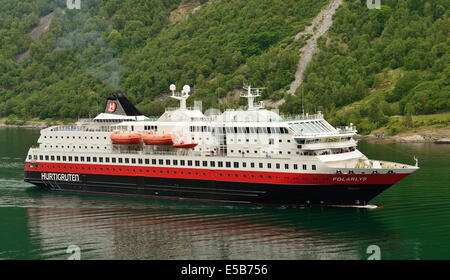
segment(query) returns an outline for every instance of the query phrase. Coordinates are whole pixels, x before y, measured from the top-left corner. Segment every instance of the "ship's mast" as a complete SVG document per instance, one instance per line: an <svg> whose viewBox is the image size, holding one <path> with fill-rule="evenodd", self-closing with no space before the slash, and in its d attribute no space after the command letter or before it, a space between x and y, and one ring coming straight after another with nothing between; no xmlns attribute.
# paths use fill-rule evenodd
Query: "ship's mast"
<svg viewBox="0 0 450 280"><path fill-rule="evenodd" d="M263 88L251 88L251 86L250 85L246 85L244 84L243 88L247 91L243 93L242 92L240 96L248 99L248 110L256 110L260 109L264 107L262 101L260 101L258 105L254 105L254 101L256 97L260 97L261 95L261 93L260 93Z"/></svg>

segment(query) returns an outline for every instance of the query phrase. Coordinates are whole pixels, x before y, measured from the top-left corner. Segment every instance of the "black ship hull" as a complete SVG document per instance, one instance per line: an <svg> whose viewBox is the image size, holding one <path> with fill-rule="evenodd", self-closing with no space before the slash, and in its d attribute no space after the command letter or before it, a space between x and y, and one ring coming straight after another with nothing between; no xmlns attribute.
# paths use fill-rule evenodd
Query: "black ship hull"
<svg viewBox="0 0 450 280"><path fill-rule="evenodd" d="M71 180L71 177L55 178L42 178L45 172L35 171L25 171L25 181L44 188L52 190L67 191L87 193L96 193L122 195L130 195L157 198L192 200L233 203L289 205L356 205L361 206L366 205L376 196L391 186L393 184L363 184L297 185L223 181L217 180L203 180L172 178L161 178L134 176L87 174L77 174L76 180Z"/></svg>

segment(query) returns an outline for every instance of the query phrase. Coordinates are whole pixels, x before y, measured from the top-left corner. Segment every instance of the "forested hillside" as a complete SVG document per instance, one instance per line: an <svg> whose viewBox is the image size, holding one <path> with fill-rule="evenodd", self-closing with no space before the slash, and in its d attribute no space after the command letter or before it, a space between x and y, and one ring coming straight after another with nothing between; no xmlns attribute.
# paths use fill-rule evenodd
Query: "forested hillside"
<svg viewBox="0 0 450 280"><path fill-rule="evenodd" d="M279 109L286 114L300 113L303 107L310 112L321 110L337 124L357 123L366 132L387 123L387 116L446 112L450 111L449 80L449 0L383 0L381 9L368 9L365 0L345 0L336 13L332 27L326 35L319 39L319 49L306 71L303 82L293 97L285 93L294 79L300 48L307 38L294 41L294 36L305 28L329 1L321 0L81 0L81 9L67 9L66 0L0 0L0 117L23 119L58 119L94 116L99 102L101 111L105 97L114 92L124 92L146 115L158 115L171 101L160 97L168 92L168 85L175 82L179 89L186 83L194 87L193 96L189 101L202 100L205 108L218 105L235 107L244 104L227 98L246 81L253 85L267 87L262 98L276 100L284 97L286 101ZM33 42L29 33L39 22L39 18L54 12L50 28L42 34L37 42ZM18 56L29 49L31 55L18 61Z"/></svg>
<svg viewBox="0 0 450 280"><path fill-rule="evenodd" d="M336 13L333 25L326 36L319 40L320 50L307 70L304 82L293 97L289 96L281 109L290 113L300 112L303 103L306 111L322 110L338 124L343 125L351 122L356 123L359 130L367 133L387 123L388 116L401 115L416 115L450 111L450 47L449 32L450 28L449 11L450 0L409 1L393 0L383 0L381 9L369 9L359 1L346 0Z"/></svg>
<svg viewBox="0 0 450 280"><path fill-rule="evenodd" d="M291 44L296 33L305 28L327 1L323 0L237 0L223 1L139 0L81 1L81 9L66 9L66 1L24 1L18 7L13 0L0 0L2 18L8 18L7 22L2 22L0 41L1 49L0 116L9 116L13 114L19 118L64 118L85 117L96 113L97 99L103 105L103 98L112 92L120 91L126 93L145 114L154 115L161 113L163 106L152 99L168 91L169 83L176 83L179 88L185 84L193 85L195 99L202 99L205 107L216 106L218 100L234 89L241 87L244 80L255 85L267 87L265 97L288 85L293 78L301 41ZM49 30L42 34L38 42L33 43L27 32L38 22L38 17L55 10ZM30 58L17 63L15 57L30 47ZM187 13L177 21L171 21L171 13ZM13 37L10 30L19 35Z"/></svg>

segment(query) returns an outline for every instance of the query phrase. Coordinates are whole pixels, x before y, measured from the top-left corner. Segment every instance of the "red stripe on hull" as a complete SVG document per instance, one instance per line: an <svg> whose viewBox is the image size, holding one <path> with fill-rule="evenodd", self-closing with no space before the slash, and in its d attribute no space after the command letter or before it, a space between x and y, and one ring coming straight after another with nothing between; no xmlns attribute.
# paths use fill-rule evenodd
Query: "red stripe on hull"
<svg viewBox="0 0 450 280"><path fill-rule="evenodd" d="M29 162L26 163L25 171L33 171L63 173L91 174L104 175L138 176L149 177L189 179L240 182L275 184L322 185L358 185L365 184L369 185L376 184L391 185L396 183L410 174L408 173L376 174L330 174L308 173L297 173L254 171L251 170L247 171L227 169L218 170L214 169L203 169L170 167L118 165L92 164L59 163L37 162L38 167L30 167Z"/></svg>

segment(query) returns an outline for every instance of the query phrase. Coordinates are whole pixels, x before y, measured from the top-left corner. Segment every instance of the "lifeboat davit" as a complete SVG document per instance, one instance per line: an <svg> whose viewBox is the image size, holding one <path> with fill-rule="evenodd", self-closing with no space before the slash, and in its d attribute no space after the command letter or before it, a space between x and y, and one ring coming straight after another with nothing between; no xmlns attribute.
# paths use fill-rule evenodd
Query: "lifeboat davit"
<svg viewBox="0 0 450 280"><path fill-rule="evenodd" d="M110 138L113 144L121 144L136 145L141 143L142 139L142 135L138 133L122 133L118 131L114 131L110 136Z"/></svg>
<svg viewBox="0 0 450 280"><path fill-rule="evenodd" d="M177 144L173 144L173 147L178 148L193 148L197 146L199 144L195 143L184 143L184 141L181 141L181 142Z"/></svg>
<svg viewBox="0 0 450 280"><path fill-rule="evenodd" d="M150 132L143 136L143 140L146 145L172 145L173 143L173 139L172 141L173 135L169 134L155 134L152 132Z"/></svg>

